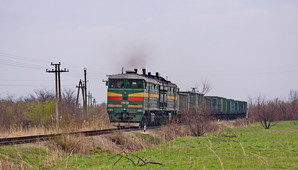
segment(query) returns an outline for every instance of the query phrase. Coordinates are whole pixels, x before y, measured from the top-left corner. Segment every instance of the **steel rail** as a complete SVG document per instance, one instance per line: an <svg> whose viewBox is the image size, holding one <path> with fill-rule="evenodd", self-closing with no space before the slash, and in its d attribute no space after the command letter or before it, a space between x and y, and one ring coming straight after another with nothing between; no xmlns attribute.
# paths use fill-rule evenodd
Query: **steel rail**
<svg viewBox="0 0 298 170"><path fill-rule="evenodd" d="M129 127L131 128L119 129L116 128L112 129L108 129L96 130L86 131L72 132L66 133L68 132L63 133L53 134L37 135L29 136L13 137L5 138L0 138L0 146L9 145L22 144L29 143L33 143L42 141L46 141L63 135L76 135L91 136L102 135L112 133L118 131L132 131L140 128L136 127Z"/></svg>

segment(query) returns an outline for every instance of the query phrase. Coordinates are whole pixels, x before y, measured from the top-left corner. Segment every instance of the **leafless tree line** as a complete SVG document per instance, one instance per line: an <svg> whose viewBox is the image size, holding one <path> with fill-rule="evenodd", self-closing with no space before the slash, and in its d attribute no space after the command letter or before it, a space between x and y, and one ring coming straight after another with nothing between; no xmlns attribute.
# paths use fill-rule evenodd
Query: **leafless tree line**
<svg viewBox="0 0 298 170"><path fill-rule="evenodd" d="M268 100L263 96L259 96L255 99L250 98L249 101L249 106L248 115L250 120L260 122L262 126L266 129L268 129L275 125L278 121L285 120L298 120L298 92L294 90L290 90L289 96L287 100L283 100L276 98L272 100Z"/></svg>
<svg viewBox="0 0 298 170"><path fill-rule="evenodd" d="M29 96L16 99L10 96L0 100L0 131L4 131L12 127L29 128L38 126L49 127L53 126L56 122L55 117L55 95L53 92L46 90L36 90L34 94L30 94ZM62 94L61 107L60 105L59 115L62 126L66 126L69 124L74 124L78 123L87 122L93 118L100 119L104 121L108 121L105 110L106 110L105 104L98 105L94 106L90 106L87 114L82 110L81 106L76 104L76 99L75 92L70 90L64 90Z"/></svg>

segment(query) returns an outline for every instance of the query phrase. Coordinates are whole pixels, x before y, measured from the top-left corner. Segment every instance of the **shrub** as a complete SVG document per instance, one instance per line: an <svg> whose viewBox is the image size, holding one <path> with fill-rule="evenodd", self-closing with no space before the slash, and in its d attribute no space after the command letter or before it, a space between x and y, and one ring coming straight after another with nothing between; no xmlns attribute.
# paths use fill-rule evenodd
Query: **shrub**
<svg viewBox="0 0 298 170"><path fill-rule="evenodd" d="M76 135L72 135L66 134L53 138L50 142L50 146L68 153L89 153L91 147L89 142L84 141L84 137Z"/></svg>

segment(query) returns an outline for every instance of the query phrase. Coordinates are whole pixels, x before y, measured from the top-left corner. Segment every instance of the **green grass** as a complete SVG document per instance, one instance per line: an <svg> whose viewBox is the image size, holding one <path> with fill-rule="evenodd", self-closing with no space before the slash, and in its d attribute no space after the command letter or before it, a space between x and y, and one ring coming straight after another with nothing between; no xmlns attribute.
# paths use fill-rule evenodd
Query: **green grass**
<svg viewBox="0 0 298 170"><path fill-rule="evenodd" d="M25 148L21 145L17 146L10 146L0 147L0 159L8 159L17 164L21 164L20 155L24 161L33 167L42 168L54 168L58 169L63 168L74 169L72 168L85 169L140 169L138 168L152 169L223 169L298 169L298 125L290 121L285 121L280 123L268 130L263 129L259 124L252 124L247 127L237 128L207 134L201 137L184 137L166 143L153 146L135 153L132 153L148 161L163 163L163 165L148 164L141 167L134 166L131 161L123 158L115 165L113 165L120 157L119 155L111 154L108 152L101 152L101 148L96 149L100 151L93 154L95 155L89 155L69 154L63 153L51 160L52 151L40 148ZM152 141L151 137L134 134L137 136ZM137 162L137 158L129 155L135 162Z"/></svg>
<svg viewBox="0 0 298 170"><path fill-rule="evenodd" d="M162 142L162 140L158 138L156 138L148 134L134 133L133 134L138 137L143 139L144 140L145 140L154 144L158 144Z"/></svg>

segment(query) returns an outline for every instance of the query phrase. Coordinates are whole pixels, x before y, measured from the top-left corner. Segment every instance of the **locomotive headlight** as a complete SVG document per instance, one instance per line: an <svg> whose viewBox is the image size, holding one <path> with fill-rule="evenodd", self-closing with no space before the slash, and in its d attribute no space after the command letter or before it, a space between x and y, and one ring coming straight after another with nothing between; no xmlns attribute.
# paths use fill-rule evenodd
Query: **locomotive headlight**
<svg viewBox="0 0 298 170"><path fill-rule="evenodd" d="M113 108L109 108L106 110L110 111L113 111Z"/></svg>
<svg viewBox="0 0 298 170"><path fill-rule="evenodd" d="M144 110L141 109L137 109L137 112L142 112Z"/></svg>

